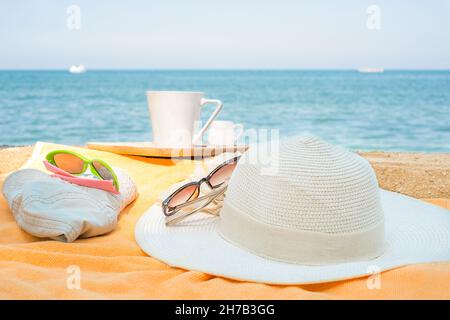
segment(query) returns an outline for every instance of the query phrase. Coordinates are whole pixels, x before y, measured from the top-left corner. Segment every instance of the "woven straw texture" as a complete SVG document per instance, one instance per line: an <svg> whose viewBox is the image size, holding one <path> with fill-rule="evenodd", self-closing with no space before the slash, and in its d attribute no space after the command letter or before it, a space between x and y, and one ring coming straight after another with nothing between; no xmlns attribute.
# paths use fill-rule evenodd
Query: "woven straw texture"
<svg viewBox="0 0 450 320"><path fill-rule="evenodd" d="M377 180L373 169L365 159L353 153L327 143L314 136L303 136L303 137L281 143L278 153L272 154L272 158L254 161L248 156L241 159L230 181L227 193L226 202L257 220L267 224L297 230L336 234L359 232L369 229L383 221L383 212L381 206ZM261 164L267 164L270 159L271 164L278 167L275 174L265 174Z"/></svg>

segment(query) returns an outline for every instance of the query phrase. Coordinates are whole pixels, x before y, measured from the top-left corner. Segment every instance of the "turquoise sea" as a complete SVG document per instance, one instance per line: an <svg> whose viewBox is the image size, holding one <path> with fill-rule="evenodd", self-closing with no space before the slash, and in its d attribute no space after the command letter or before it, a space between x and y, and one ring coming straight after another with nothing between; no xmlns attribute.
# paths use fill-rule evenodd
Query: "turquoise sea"
<svg viewBox="0 0 450 320"><path fill-rule="evenodd" d="M282 137L292 136L305 132L313 133L327 140L358 150L390 150L407 151L450 152L450 71L386 71L380 74L365 74L354 71L89 71L84 74L71 74L66 71L0 71L0 145L29 145L38 140L70 144L82 144L88 141L138 141L151 140L151 131L146 102L145 91L149 89L203 91L207 97L219 99L224 102L224 108L219 118L242 123L248 128L278 128Z"/></svg>

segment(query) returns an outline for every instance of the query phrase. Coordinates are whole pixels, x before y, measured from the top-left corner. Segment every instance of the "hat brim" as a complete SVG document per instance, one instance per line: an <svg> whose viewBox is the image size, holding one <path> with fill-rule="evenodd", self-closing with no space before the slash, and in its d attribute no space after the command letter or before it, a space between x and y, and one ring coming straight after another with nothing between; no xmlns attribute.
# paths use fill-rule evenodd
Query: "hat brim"
<svg viewBox="0 0 450 320"><path fill-rule="evenodd" d="M164 222L164 216L159 205L154 205L140 218L135 230L136 239L141 248L148 254L172 266L238 280L259 282L273 284L308 284L335 281L360 277L410 264L450 261L450 211L397 193L380 190L383 209L385 214L386 250L380 257L369 261L353 262L334 265L316 266L299 265L276 261L255 255L223 239L218 232L218 217L203 213L199 213L176 225L167 227Z"/></svg>

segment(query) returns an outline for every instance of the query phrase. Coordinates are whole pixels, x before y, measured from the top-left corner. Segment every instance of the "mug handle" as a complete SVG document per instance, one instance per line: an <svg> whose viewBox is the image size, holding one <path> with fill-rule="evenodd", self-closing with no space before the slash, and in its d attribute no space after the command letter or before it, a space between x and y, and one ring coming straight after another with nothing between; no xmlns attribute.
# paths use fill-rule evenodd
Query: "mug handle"
<svg viewBox="0 0 450 320"><path fill-rule="evenodd" d="M202 107L208 104L214 104L217 106L216 108L206 123L196 136L194 138L191 144L195 144L203 135L221 110L223 106L222 102L220 100L212 99L206 99L202 98L200 103L201 107Z"/></svg>
<svg viewBox="0 0 450 320"><path fill-rule="evenodd" d="M233 130L238 130L238 134L235 137L235 141L237 141L241 136L243 134L244 128L243 124L236 124L233 126Z"/></svg>

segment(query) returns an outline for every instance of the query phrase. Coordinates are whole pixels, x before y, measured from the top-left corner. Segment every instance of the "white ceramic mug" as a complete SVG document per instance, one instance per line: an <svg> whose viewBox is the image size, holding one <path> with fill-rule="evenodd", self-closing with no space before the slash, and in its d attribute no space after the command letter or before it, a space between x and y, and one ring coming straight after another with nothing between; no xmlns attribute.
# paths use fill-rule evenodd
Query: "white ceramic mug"
<svg viewBox="0 0 450 320"><path fill-rule="evenodd" d="M175 147L188 147L198 142L221 110L223 105L221 101L213 99L207 99L203 98L204 94L200 92L159 91L147 91L147 99L151 120L153 135L153 143L160 146ZM195 136L194 131L200 120L200 116L202 107L209 104L215 104L216 108L208 120Z"/></svg>
<svg viewBox="0 0 450 320"><path fill-rule="evenodd" d="M239 138L242 134L244 130L243 124L235 124L231 121L217 121L217 120L212 123L208 133L208 141L209 145L219 145L223 146L234 145Z"/></svg>

